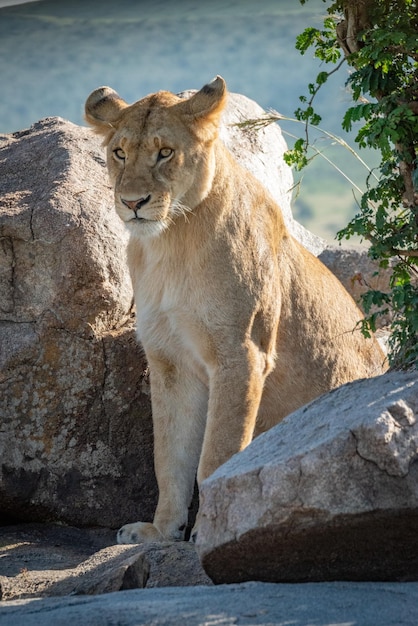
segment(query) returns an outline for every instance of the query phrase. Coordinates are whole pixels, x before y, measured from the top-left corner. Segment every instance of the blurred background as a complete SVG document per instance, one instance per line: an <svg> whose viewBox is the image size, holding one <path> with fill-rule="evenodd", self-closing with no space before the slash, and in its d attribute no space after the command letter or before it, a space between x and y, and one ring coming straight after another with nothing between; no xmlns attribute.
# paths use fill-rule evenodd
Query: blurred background
<svg viewBox="0 0 418 626"><path fill-rule="evenodd" d="M199 88L218 74L224 76L230 91L239 92L258 102L266 110L273 109L292 119L301 95L306 95L308 82L313 82L319 71L333 69L325 67L309 52L303 56L295 49L295 37L308 26L320 27L327 8L321 0L310 0L303 6L296 0L123 0L43 0L27 3L0 1L0 135L22 130L44 117L59 116L81 125L85 99L95 87L110 85L128 102L136 101L149 93L163 89L176 93L186 89ZM356 212L360 195L342 175L323 158L317 157L303 174L293 205L294 216L310 230L330 241ZM346 64L328 82L316 99L316 110L322 117L321 128L342 137L354 147L353 135L347 136L341 128L341 120L352 99L344 86L349 68ZM363 189L367 171L350 152L326 138L321 132L314 132L311 138L327 158ZM298 122L280 122L289 148L293 145L293 136L302 136L304 129ZM372 167L375 155L362 151L361 157ZM296 182L302 175L295 173Z"/></svg>

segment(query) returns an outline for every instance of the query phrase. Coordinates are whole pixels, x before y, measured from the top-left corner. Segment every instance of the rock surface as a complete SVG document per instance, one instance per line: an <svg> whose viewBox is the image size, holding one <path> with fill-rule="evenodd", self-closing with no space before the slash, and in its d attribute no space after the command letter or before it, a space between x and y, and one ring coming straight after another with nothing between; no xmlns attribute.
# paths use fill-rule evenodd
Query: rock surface
<svg viewBox="0 0 418 626"><path fill-rule="evenodd" d="M393 372L373 379L356 381L325 395L287 417L283 422L255 440L241 453L233 457L201 485L200 523L197 538L197 547L205 570L215 583L229 583L250 580L274 581L379 580L418 580L418 408L418 372Z"/></svg>
<svg viewBox="0 0 418 626"><path fill-rule="evenodd" d="M390 284L391 268L385 269L380 268L377 274L378 264L370 258L367 253L367 248L360 246L356 246L348 248L333 246L328 246L318 254L318 258L333 272L361 308L361 295L370 289L386 292L390 291ZM379 328L386 326L391 320L391 316L389 312L383 316L379 316L377 320L377 324Z"/></svg>
<svg viewBox="0 0 418 626"><path fill-rule="evenodd" d="M0 603L0 626L67 626L71 624L82 624L86 626L104 626L117 624L121 626L227 626L235 624L254 626L310 626L314 624L324 626L377 626L415 626L418 622L418 584L414 583L344 583L300 584L288 585L251 582L238 585L207 587L134 590L90 597L53 598L5 603Z"/></svg>
<svg viewBox="0 0 418 626"><path fill-rule="evenodd" d="M134 339L131 286L125 259L126 233L112 206L112 193L107 181L101 146L89 130L56 118L42 121L28 130L4 137L0 143L1 167L0 186L0 440L0 515L22 520L62 520L75 524L113 526L137 517L141 507L143 517L152 517L156 499L156 486L152 471L152 432L145 360Z"/></svg>
<svg viewBox="0 0 418 626"><path fill-rule="evenodd" d="M103 529L81 529L59 526L35 524L29 524L0 528L0 601L41 597L106 593L123 589L201 585L213 584L203 570L193 544L184 542L127 546L114 545L114 531Z"/></svg>

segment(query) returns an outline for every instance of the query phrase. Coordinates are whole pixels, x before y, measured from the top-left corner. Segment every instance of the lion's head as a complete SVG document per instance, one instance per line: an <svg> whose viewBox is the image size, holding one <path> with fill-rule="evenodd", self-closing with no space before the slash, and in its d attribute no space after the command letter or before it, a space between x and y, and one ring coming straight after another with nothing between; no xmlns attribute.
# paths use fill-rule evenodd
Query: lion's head
<svg viewBox="0 0 418 626"><path fill-rule="evenodd" d="M94 91L85 102L85 118L98 133L104 136L104 142L107 147L107 159L109 174L115 190L115 206L119 215L129 228L132 234L138 237L156 236L165 230L181 215L193 210L209 194L214 174L214 159L210 148L217 135L220 116L226 100L226 86L224 80L219 76L186 101L169 92L158 92L129 105L110 87L102 87Z"/></svg>

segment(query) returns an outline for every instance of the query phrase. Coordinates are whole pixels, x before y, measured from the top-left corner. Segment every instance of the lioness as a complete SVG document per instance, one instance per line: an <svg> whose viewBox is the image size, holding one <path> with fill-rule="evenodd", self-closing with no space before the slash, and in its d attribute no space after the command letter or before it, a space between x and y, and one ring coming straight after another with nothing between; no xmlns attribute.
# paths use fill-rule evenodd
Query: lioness
<svg viewBox="0 0 418 626"><path fill-rule="evenodd" d="M155 468L160 495L153 523L140 522L123 526L117 534L120 544L183 539L197 471L198 484L229 458L247 446L255 435L273 426L292 411L330 389L357 378L373 376L383 371L384 356L374 338L367 341L355 327L362 315L350 296L327 268L288 233L279 207L257 180L236 162L218 137L218 126L227 95L225 81L219 77L186 100L164 90L129 105L113 90L105 86L94 91L86 101L86 119L105 139L109 175L114 186L116 211L129 229L128 262L133 284L137 313L137 332L149 362L155 445Z"/></svg>

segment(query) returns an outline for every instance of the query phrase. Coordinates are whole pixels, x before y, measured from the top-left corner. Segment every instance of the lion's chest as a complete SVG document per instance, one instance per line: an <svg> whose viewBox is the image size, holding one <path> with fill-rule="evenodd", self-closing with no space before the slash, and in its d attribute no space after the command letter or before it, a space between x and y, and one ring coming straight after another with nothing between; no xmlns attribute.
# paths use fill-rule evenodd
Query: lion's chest
<svg viewBox="0 0 418 626"><path fill-rule="evenodd" d="M172 284L166 277L161 279L159 284L155 283L151 285L145 281L141 281L137 286L135 295L137 314L137 335L148 355L153 354L175 364L179 367L192 368L204 382L207 382L211 358L208 348L210 344L210 334L204 322L205 314L205 307L201 305L199 293L184 281L180 284Z"/></svg>

